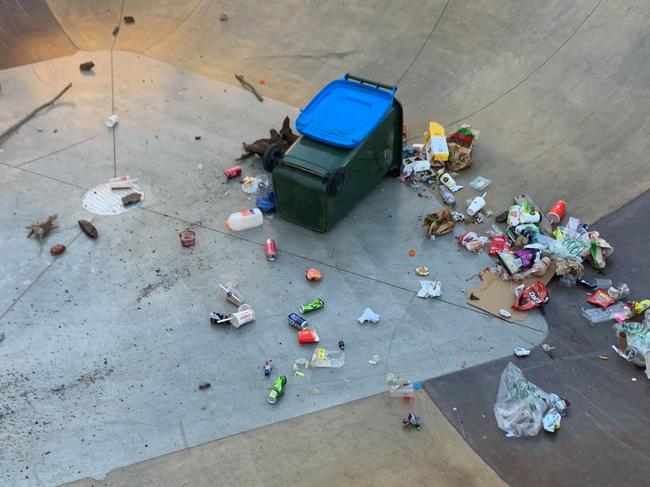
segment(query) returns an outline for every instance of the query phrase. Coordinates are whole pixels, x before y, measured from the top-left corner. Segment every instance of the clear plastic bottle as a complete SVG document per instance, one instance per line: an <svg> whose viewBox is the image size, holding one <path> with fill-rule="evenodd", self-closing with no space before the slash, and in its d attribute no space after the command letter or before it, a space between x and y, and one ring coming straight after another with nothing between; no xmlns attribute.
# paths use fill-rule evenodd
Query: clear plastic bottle
<svg viewBox="0 0 650 487"><path fill-rule="evenodd" d="M263 225L263 216L261 210L257 208L249 208L236 213L232 213L224 223L224 228L236 231L240 231Z"/></svg>
<svg viewBox="0 0 650 487"><path fill-rule="evenodd" d="M455 197L452 192L447 189L448 188L441 184L438 186L442 196L443 202L449 206L455 207L456 203L456 201Z"/></svg>

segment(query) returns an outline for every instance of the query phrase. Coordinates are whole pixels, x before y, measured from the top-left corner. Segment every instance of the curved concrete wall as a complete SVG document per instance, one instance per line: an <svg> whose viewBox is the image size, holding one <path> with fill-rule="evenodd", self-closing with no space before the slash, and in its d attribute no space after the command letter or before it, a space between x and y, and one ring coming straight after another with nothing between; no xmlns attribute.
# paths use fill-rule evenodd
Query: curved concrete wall
<svg viewBox="0 0 650 487"><path fill-rule="evenodd" d="M528 192L544 207L560 197L568 200L570 213L591 221L616 209L650 187L645 160L648 142L650 52L646 19L650 16L650 4L641 0L549 0L542 2L510 0L454 0L329 2L297 0L277 2L242 1L104 0L47 0L64 31L80 50L120 49L141 53L237 85L232 73L243 72L249 80L267 80L260 90L270 97L299 106L305 104L323 84L347 71L388 83L399 83L398 95L404 105L412 139L417 140L430 118L452 127L468 122L482 130L475 166L467 175L482 174L496 183L488 195L488 206L498 211L508 206L514 193ZM111 33L124 14L136 17L135 25L122 25L116 39ZM223 12L229 16L226 22L218 20Z"/></svg>

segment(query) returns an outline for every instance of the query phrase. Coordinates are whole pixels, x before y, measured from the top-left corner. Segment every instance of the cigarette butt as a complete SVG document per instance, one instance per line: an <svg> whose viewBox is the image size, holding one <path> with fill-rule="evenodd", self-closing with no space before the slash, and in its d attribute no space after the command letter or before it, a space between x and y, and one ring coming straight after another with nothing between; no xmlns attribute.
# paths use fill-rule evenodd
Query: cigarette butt
<svg viewBox="0 0 650 487"><path fill-rule="evenodd" d="M608 356L600 355L598 355L598 358L601 360L607 361L608 360Z"/></svg>

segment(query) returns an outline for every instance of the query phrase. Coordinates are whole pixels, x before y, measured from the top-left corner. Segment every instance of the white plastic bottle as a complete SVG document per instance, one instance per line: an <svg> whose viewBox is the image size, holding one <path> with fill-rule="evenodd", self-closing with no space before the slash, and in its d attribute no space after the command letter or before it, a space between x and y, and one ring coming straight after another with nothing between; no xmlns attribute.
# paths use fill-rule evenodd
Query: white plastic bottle
<svg viewBox="0 0 650 487"><path fill-rule="evenodd" d="M239 231L263 225L263 216L261 210L257 208L248 208L250 209L245 209L239 212L232 213L224 223L225 228L235 231Z"/></svg>

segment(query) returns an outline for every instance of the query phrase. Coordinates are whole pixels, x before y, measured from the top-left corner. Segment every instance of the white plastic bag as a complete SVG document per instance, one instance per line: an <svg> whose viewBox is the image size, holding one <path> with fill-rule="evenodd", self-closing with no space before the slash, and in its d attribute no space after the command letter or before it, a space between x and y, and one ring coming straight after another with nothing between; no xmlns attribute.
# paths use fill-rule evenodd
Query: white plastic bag
<svg viewBox="0 0 650 487"><path fill-rule="evenodd" d="M418 292L417 296L422 298L437 297L441 295L441 281L419 281L421 288Z"/></svg>
<svg viewBox="0 0 650 487"><path fill-rule="evenodd" d="M531 436L537 435L541 429L543 417L547 407L545 400L548 394L534 384L526 380L521 370L510 362L502 374L494 411L499 428L506 432L506 436L510 437Z"/></svg>

